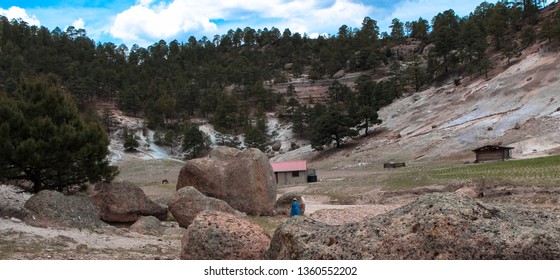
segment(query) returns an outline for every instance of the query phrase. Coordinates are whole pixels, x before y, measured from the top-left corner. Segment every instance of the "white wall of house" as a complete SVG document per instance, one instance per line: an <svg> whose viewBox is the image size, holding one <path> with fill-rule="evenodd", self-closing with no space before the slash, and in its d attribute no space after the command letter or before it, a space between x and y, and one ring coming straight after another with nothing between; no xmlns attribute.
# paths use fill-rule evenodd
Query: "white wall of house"
<svg viewBox="0 0 560 280"><path fill-rule="evenodd" d="M306 169L301 171L293 171L279 172L275 172L275 174L276 180L278 185L297 184L303 183L307 183L307 173Z"/></svg>

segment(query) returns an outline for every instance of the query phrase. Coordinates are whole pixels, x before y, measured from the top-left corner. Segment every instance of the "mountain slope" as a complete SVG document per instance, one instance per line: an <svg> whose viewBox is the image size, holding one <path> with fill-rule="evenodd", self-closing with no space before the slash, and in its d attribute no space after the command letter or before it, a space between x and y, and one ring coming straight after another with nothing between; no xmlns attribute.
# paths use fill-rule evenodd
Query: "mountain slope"
<svg viewBox="0 0 560 280"><path fill-rule="evenodd" d="M381 110L380 114L387 129L402 136L397 141L400 146L404 146L408 157L440 157L459 152L467 151L484 145L498 142L515 148L514 156L525 156L529 152L547 150L560 147L560 143L555 141L558 135L559 114L556 109L560 107L560 101L557 96L560 91L560 58L557 54L537 51L526 56L525 58L488 81L480 80L457 87L450 85L439 88L433 88L404 98ZM535 129L535 124L546 123L541 129ZM518 129L525 132L520 134L514 132Z"/></svg>
<svg viewBox="0 0 560 280"><path fill-rule="evenodd" d="M557 52L549 52L547 46L535 47L526 50L521 57L505 66L498 64L494 71L501 72L489 79L480 78L475 80L466 79L457 87L453 82L409 95L380 110L379 114L384 123L376 127L377 134L372 137L357 140L357 146L350 151L346 150L332 152L327 156L320 156L320 158L332 157L338 159L335 165L346 166L351 162L369 163L374 162L450 159L464 161L474 161L474 155L471 150L484 145L498 143L513 147L513 158L519 158L543 155L560 151L560 96L560 57ZM297 151L278 156L276 160L295 158L312 158L318 152L312 152L308 149L303 153Z"/></svg>

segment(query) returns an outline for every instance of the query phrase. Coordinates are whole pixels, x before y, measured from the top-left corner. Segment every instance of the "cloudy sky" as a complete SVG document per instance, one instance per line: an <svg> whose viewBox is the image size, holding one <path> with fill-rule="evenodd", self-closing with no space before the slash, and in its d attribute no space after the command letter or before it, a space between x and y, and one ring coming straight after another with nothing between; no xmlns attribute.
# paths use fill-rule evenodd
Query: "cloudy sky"
<svg viewBox="0 0 560 280"><path fill-rule="evenodd" d="M381 31L386 31L392 19L397 18L403 22L416 20L420 17L430 20L435 14L452 8L459 16L466 16L483 1L453 0L316 0L293 1L287 0L98 0L0 0L0 14L10 18L20 18L32 25L45 26L51 30L59 26L63 31L69 26L86 29L88 36L98 42L125 43L129 48L134 44L146 47L162 39L168 42L176 39L180 42L185 41L192 35L199 39L205 36L211 40L215 34L225 34L230 29L250 27L256 30L275 27L282 31L288 27L293 33L298 32L313 37L319 34L336 34L340 26L345 25L359 28L364 17L368 16L377 21Z"/></svg>

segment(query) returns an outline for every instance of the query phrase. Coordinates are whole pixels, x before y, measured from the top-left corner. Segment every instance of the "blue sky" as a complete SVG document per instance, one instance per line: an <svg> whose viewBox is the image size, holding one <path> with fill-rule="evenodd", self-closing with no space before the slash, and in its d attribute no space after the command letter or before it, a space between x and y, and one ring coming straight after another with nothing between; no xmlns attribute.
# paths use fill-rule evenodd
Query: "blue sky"
<svg viewBox="0 0 560 280"><path fill-rule="evenodd" d="M225 34L230 29L250 27L256 30L266 28L277 27L281 32L288 27L293 33L298 32L313 37L319 34L336 34L343 23L350 27L360 27L364 17L368 16L377 21L381 30L386 31L393 18L398 18L403 22L416 20L420 17L430 20L435 14L452 8L459 16L466 16L483 1L449 0L381 0L377 1L355 0L307 0L301 1L275 0L110 0L2 0L0 3L0 14L9 18L20 18L33 25L44 26L52 30L57 26L64 30L71 25L77 28L85 28L89 37L98 42L112 42L116 44L125 43L129 48L134 44L146 47L162 39L169 42L175 39L181 42L194 35L198 40L206 35L211 41L215 34Z"/></svg>

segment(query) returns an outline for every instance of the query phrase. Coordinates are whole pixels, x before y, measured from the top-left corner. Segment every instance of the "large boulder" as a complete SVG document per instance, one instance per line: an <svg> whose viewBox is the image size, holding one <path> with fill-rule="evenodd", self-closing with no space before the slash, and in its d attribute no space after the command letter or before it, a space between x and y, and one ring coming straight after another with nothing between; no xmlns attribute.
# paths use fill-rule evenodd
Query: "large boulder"
<svg viewBox="0 0 560 280"><path fill-rule="evenodd" d="M517 208L513 206L494 206L480 202L464 195L451 193L433 193L424 195L413 203L363 222L331 226L317 222L305 217L290 219L279 226L273 237L267 258L273 259L459 259L463 260L478 259L560 259L560 212Z"/></svg>
<svg viewBox="0 0 560 280"><path fill-rule="evenodd" d="M30 214L23 220L30 225L41 227L66 228L97 228L105 225L101 221L93 200L89 196L82 194L66 195L60 192L49 190L44 190L32 196L25 202L24 207Z"/></svg>
<svg viewBox="0 0 560 280"><path fill-rule="evenodd" d="M181 259L212 260L256 260L263 259L267 251L270 244L270 236L261 227L254 224L245 219L239 217L232 214L216 211L203 211L195 218L193 222L188 228L182 239Z"/></svg>
<svg viewBox="0 0 560 280"><path fill-rule="evenodd" d="M119 222L123 223L130 222L135 222L142 216L153 216L163 221L167 219L168 213L167 207L158 204L149 199L145 194L141 188L130 182L116 182L109 184L104 183L98 184L92 197L98 210L102 220L108 222Z"/></svg>
<svg viewBox="0 0 560 280"><path fill-rule="evenodd" d="M274 213L277 215L290 215L292 202L294 196L298 201L299 207L302 213L302 216L305 212L305 201L303 197L300 193L293 192L289 192L284 194L279 198L278 198L275 204Z"/></svg>
<svg viewBox="0 0 560 280"><path fill-rule="evenodd" d="M211 152L208 157L189 160L180 171L176 188L178 190L187 186L193 186L205 195L223 200L235 209L251 215L271 215L273 210L276 197L276 183L271 165L266 155L259 150L252 148L241 151L234 148L220 146Z"/></svg>
<svg viewBox="0 0 560 280"><path fill-rule="evenodd" d="M134 224L130 226L129 230L132 232L135 232L146 235L151 235L158 236L163 234L165 229L161 226L161 224L160 220L153 216L141 216Z"/></svg>
<svg viewBox="0 0 560 280"><path fill-rule="evenodd" d="M235 214L240 214L240 213L227 204L225 201L206 196L193 187L190 186L183 188L174 193L168 205L169 210L180 226L187 229L188 227L199 213L206 210L211 210L225 212Z"/></svg>

